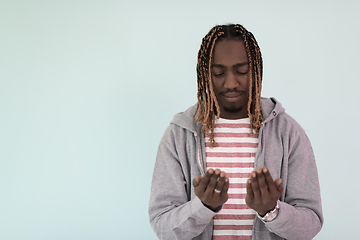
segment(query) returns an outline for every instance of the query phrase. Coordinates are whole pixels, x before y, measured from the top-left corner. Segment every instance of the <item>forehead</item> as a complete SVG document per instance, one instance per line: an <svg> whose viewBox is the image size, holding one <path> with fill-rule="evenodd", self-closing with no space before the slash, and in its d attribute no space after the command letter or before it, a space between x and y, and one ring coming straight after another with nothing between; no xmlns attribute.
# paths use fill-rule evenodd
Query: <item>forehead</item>
<svg viewBox="0 0 360 240"><path fill-rule="evenodd" d="M241 40L222 40L218 42L216 42L213 52L213 58L212 60L213 64L229 65L231 66L235 64L240 63L248 62L248 58L245 46L243 41Z"/></svg>

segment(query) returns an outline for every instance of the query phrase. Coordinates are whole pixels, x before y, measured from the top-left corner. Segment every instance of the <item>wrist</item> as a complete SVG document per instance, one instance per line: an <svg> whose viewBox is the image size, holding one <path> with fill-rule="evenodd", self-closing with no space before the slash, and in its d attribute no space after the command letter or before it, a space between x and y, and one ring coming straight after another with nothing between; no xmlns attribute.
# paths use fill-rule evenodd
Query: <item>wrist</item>
<svg viewBox="0 0 360 240"><path fill-rule="evenodd" d="M208 205L203 202L202 203L203 205L209 209L214 212L217 212L221 210L222 206L222 205L216 207Z"/></svg>
<svg viewBox="0 0 360 240"><path fill-rule="evenodd" d="M257 215L258 217L265 222L269 222L274 220L277 216L279 211L279 199L276 204L275 208L265 214L266 215L261 216L258 212Z"/></svg>

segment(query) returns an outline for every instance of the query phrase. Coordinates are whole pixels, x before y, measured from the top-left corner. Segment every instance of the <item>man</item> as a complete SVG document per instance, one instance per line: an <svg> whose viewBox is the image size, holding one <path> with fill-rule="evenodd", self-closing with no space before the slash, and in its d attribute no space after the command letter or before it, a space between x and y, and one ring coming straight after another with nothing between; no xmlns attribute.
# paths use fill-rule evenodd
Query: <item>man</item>
<svg viewBox="0 0 360 240"><path fill-rule="evenodd" d="M240 25L214 26L204 38L198 54L197 74L198 82L198 103L184 112L176 115L164 134L159 147L153 175L149 211L151 225L159 239L311 239L320 231L323 221L318 176L313 152L309 141L304 131L295 120L287 115L278 100L261 98L262 66L261 52L253 35Z"/></svg>

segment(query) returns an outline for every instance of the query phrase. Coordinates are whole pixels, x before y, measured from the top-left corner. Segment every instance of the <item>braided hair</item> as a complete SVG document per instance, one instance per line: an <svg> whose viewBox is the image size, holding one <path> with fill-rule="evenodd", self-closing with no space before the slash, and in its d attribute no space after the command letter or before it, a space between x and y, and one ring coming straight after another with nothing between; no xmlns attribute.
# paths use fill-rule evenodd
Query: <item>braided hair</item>
<svg viewBox="0 0 360 240"><path fill-rule="evenodd" d="M260 99L263 66L261 52L256 40L251 32L247 31L241 24L232 24L230 25L218 25L212 28L202 40L202 43L198 53L197 70L197 76L198 88L197 97L198 101L196 110L194 115L195 121L201 123L203 126L201 131L207 134L209 138L210 147L216 147L217 145L214 138L215 116L220 117L220 108L213 89L211 69L210 67L213 59L213 53L216 42L224 39L231 40L240 40L244 42L249 62L249 76L250 80L248 105L247 108L248 116L251 121L251 135L255 132L258 133L263 119L261 112Z"/></svg>

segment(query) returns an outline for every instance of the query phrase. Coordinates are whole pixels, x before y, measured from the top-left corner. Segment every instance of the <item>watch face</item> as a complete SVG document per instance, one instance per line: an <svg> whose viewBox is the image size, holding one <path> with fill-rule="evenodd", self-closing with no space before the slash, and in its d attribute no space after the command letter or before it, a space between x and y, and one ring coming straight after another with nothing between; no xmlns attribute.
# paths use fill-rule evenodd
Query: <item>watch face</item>
<svg viewBox="0 0 360 240"><path fill-rule="evenodd" d="M277 217L279 206L277 202L276 208L271 211L267 213L263 218L262 216L262 220L268 222L273 220Z"/></svg>
<svg viewBox="0 0 360 240"><path fill-rule="evenodd" d="M264 221L271 221L276 218L277 214L277 211L273 212L270 212L266 214L264 218L265 218Z"/></svg>

